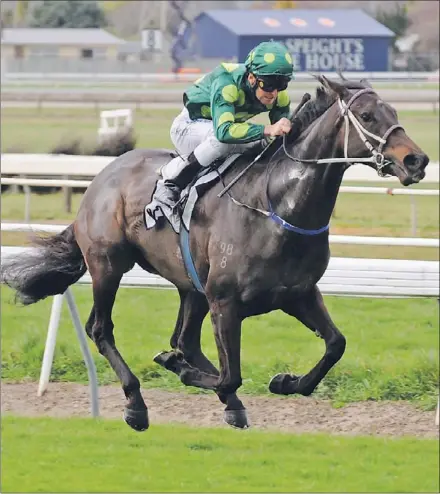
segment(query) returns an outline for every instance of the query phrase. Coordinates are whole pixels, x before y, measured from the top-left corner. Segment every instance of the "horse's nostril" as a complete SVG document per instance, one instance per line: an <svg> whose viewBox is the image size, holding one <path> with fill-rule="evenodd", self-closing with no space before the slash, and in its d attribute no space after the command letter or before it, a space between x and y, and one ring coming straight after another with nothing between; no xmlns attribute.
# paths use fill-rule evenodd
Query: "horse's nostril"
<svg viewBox="0 0 440 494"><path fill-rule="evenodd" d="M417 161L417 156L413 154L409 154L404 157L403 164L408 168L412 168L416 167Z"/></svg>
<svg viewBox="0 0 440 494"><path fill-rule="evenodd" d="M415 170L421 169L423 170L427 165L429 163L429 159L427 155L423 154L407 154L403 160L403 164L409 169L417 169Z"/></svg>

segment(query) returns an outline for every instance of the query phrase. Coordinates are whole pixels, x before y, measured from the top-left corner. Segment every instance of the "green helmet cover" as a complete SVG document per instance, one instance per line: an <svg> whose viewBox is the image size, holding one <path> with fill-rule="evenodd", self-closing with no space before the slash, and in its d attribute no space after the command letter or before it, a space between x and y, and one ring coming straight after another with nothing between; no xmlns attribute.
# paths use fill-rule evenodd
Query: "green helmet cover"
<svg viewBox="0 0 440 494"><path fill-rule="evenodd" d="M289 77L293 77L293 67L291 55L283 44L273 41L263 42L256 46L248 55L245 62L246 68L256 76L268 76L273 75Z"/></svg>

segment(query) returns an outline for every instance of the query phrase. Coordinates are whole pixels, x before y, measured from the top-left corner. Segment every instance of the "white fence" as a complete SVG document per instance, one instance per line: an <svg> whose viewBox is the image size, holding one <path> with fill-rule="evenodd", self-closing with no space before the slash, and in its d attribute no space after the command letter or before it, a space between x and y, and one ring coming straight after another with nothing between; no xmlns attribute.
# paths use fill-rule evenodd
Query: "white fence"
<svg viewBox="0 0 440 494"><path fill-rule="evenodd" d="M381 259L341 258L331 258L327 271L318 284L321 291L328 295L387 297L439 297L439 264L435 261L416 261ZM121 284L125 286L175 288L170 282L159 276L146 272L137 265L123 276ZM5 247L1 246L2 258L24 252L27 248L21 247ZM79 283L91 284L91 278L87 272L79 281ZM363 237L352 237L352 239L346 238L344 243L352 243L357 240L360 245ZM428 246L438 246L438 241L433 239L433 243L428 244ZM7 224L2 224L2 232ZM388 243L394 239L386 239ZM422 239L407 239L411 240L424 240Z"/></svg>
<svg viewBox="0 0 440 494"><path fill-rule="evenodd" d="M116 81L142 81L156 83L179 81L186 82L192 82L205 74L194 71L193 73L184 72L175 74L170 72L160 73L151 73L142 69L135 73L125 69L115 73L104 72L100 73L96 69L91 71L59 72L52 72L49 70L42 72L23 72L8 70L2 70L2 82L33 80L42 80L46 82L50 80L57 81L91 81L95 82ZM371 81L396 82L438 82L438 73L432 72L393 72L389 71L383 72L344 72L344 78L355 80L366 79ZM295 75L295 81L311 82L315 81L311 73L307 72L297 72ZM324 75L329 78L340 78L336 72L329 72Z"/></svg>
<svg viewBox="0 0 440 494"><path fill-rule="evenodd" d="M91 184L90 180L80 180L74 177L94 177L115 158L113 157L30 154L3 154L1 158L2 164L1 174L9 177L2 176L1 185L24 185L25 201L24 222L30 222L31 197L30 186L63 187L65 192L65 202L67 210L70 211L71 205L71 187L87 187ZM412 196L439 196L439 189L409 189L386 187L357 187L341 185L340 193L386 194L391 195L411 195L410 214L412 235L416 235L417 229L417 208ZM398 179L394 177L380 178L374 170L364 165L359 165L348 168L341 183L383 181L390 183L398 183ZM439 184L440 168L438 163L432 163L426 169L427 174L423 182ZM41 178L48 176L63 177L61 178Z"/></svg>
<svg viewBox="0 0 440 494"><path fill-rule="evenodd" d="M440 192L439 189L408 189L387 187L370 187L348 186L341 186L338 192L345 193L376 194L398 195L417 196L439 196ZM1 178L1 185L8 185L36 186L49 187L87 187L91 184L91 180L54 179L46 179L42 178L38 179L20 178L7 178Z"/></svg>
<svg viewBox="0 0 440 494"><path fill-rule="evenodd" d="M369 245L404 246L440 248L440 239L430 238L387 237L361 236L329 235L329 240L331 244ZM64 230L69 225L57 225L35 224L1 222L1 231L18 232L39 232L58 233Z"/></svg>
<svg viewBox="0 0 440 494"><path fill-rule="evenodd" d="M112 157L69 155L37 154L17 154L5 153L1 155L1 175L46 176L52 176L59 177L63 176L76 177L94 177L106 166L116 158ZM344 174L343 182L376 182L381 181L398 183L398 179L395 177L380 178L374 170L367 166L359 164L351 167ZM426 176L423 181L425 183L439 183L440 171L439 163L430 163L426 169Z"/></svg>

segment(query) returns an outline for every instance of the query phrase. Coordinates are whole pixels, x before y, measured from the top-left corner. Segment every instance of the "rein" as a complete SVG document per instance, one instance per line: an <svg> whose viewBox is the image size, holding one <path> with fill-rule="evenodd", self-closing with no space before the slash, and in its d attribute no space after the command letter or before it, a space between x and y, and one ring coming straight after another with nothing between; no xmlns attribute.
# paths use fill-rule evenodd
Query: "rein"
<svg viewBox="0 0 440 494"><path fill-rule="evenodd" d="M350 108L354 101L360 96L367 93L376 93L372 88L365 88L356 92L346 104L341 98L337 100L341 111L341 115L344 119L345 123L344 148L344 158L330 158L314 160L310 159L301 159L293 157L286 149L286 135L283 135L282 148L286 156L293 161L300 163L317 164L346 163L350 166L355 163L372 163L376 165L376 170L379 176L383 178L386 174L382 171L390 162L385 159L382 153L383 148L391 134L397 129L404 129L401 125L397 124L393 125L386 131L382 137L372 133L365 129L352 112ZM269 211L262 210L237 201L228 191L229 187L221 192L226 193L236 205L253 210L262 214L287 230L301 235L312 236L321 234L329 230L329 224L317 229L303 229L287 222L283 219L273 210L268 191L269 179L274 168L273 166L268 174L266 186L266 195L269 207ZM361 140L371 153L371 156L366 158L348 158L348 149L350 126L351 122ZM366 135L380 143L377 149L371 144Z"/></svg>

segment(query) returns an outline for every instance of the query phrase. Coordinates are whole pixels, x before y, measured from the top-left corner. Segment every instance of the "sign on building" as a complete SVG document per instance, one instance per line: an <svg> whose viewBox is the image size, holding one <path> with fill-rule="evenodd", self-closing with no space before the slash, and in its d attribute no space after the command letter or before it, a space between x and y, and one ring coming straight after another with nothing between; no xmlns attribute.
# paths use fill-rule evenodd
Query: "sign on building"
<svg viewBox="0 0 440 494"><path fill-rule="evenodd" d="M352 71L366 71L364 55L364 40L361 38L341 38L310 37L306 38L288 38L284 42L291 55L296 71L335 71L339 70Z"/></svg>

